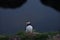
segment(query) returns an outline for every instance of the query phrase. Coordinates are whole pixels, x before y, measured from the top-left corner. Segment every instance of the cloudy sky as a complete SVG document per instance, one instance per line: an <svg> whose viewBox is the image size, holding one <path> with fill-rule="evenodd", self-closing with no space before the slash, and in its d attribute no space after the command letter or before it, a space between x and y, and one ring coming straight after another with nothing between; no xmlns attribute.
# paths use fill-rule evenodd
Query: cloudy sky
<svg viewBox="0 0 60 40"><path fill-rule="evenodd" d="M46 6L41 4L42 3L38 1L40 0L28 0L22 7L15 9L6 9L0 8L0 33L13 33L18 31L25 30L25 20L30 20L34 28L35 29L39 31L58 31L56 30L60 29L60 13L52 8Z"/></svg>

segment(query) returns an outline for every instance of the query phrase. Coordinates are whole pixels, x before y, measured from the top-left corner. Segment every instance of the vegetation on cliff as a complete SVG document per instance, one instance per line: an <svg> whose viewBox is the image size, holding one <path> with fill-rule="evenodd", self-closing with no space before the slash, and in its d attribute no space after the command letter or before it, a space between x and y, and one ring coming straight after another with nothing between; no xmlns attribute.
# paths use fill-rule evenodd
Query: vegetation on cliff
<svg viewBox="0 0 60 40"><path fill-rule="evenodd" d="M60 34L60 32L48 32L44 33L34 34L29 35L24 32L20 32L16 34L21 40L47 40L48 37L49 39L49 34L52 39L53 36L57 36L55 35ZM0 36L0 40L9 40L9 37L11 36Z"/></svg>

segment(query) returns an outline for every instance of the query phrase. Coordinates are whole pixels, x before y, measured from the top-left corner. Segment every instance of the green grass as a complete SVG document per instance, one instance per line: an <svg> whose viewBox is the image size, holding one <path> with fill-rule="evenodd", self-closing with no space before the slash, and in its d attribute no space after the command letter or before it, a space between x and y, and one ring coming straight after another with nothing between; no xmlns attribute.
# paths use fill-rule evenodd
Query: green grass
<svg viewBox="0 0 60 40"><path fill-rule="evenodd" d="M19 32L15 35L17 35L23 40L46 40L48 37L48 35L52 35L50 36L52 37L57 34L59 33L60 35L60 32L45 32L47 33L43 32L45 33L36 34L35 36L31 36L30 38L30 36L26 36L26 33L24 32ZM9 36L2 36L1 34L0 39L1 40L8 40L9 38Z"/></svg>
<svg viewBox="0 0 60 40"><path fill-rule="evenodd" d="M33 36L33 37L29 38L29 36L27 37L26 34L24 32L17 33L17 35L20 35L20 36L23 40L31 39L31 40L46 40L48 38L48 35L49 35L52 37L55 35L59 33L60 34L60 32L46 32L46 33L40 33L40 34L36 34L36 36ZM31 38L32 38L32 39Z"/></svg>
<svg viewBox="0 0 60 40"><path fill-rule="evenodd" d="M0 40L8 40L8 36L0 36Z"/></svg>

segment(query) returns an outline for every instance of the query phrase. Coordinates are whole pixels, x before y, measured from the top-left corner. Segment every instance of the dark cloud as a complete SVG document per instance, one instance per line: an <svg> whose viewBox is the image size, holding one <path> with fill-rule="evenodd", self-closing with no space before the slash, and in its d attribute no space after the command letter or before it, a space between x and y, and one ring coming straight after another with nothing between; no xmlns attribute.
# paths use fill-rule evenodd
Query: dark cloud
<svg viewBox="0 0 60 40"><path fill-rule="evenodd" d="M49 6L55 9L60 12L60 0L40 0L42 3L43 4L47 6Z"/></svg>
<svg viewBox="0 0 60 40"><path fill-rule="evenodd" d="M23 4L28 0L0 0L0 7L5 8L17 8L22 6L22 4Z"/></svg>

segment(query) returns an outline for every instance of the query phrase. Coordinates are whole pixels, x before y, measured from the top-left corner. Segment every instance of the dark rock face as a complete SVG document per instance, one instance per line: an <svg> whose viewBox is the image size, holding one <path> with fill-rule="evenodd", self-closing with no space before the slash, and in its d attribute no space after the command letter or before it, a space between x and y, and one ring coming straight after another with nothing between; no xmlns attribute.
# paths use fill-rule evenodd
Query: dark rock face
<svg viewBox="0 0 60 40"><path fill-rule="evenodd" d="M27 0L0 0L0 7L5 8L17 8L22 6Z"/></svg>
<svg viewBox="0 0 60 40"><path fill-rule="evenodd" d="M43 4L47 6L49 6L55 9L60 12L60 0L40 0L42 3Z"/></svg>

